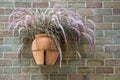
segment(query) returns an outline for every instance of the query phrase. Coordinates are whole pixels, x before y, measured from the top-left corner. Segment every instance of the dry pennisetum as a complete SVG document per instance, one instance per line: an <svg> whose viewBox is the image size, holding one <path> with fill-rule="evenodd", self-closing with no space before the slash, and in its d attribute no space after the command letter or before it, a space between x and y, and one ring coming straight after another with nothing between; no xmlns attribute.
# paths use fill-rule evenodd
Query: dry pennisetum
<svg viewBox="0 0 120 80"><path fill-rule="evenodd" d="M66 44L68 41L69 40L77 42L79 46L79 44L82 36L84 36L88 40L90 47L91 50L94 46L95 40L95 24L90 20L85 21L79 14L72 11L68 9L63 7L62 5L56 4L52 7L54 8L49 8L44 11L38 11L36 8L36 11L33 10L29 8L18 8L14 10L13 11L9 17L9 23L8 30L13 32L17 31L19 35L20 33L21 35L22 31L26 31L27 35L29 33L30 35L26 37L31 38L32 41L34 39L33 35L35 34L42 33L48 34L53 39L58 50L60 55L60 65L62 61L62 51L60 46L62 38ZM80 57L80 52L76 49L74 49L76 54L77 53ZM90 25L93 25L89 27L86 22L89 22ZM20 49L18 51L20 54ZM75 39L73 38L70 37L75 37ZM24 37L20 36L23 38L26 38ZM22 45L24 45L23 43Z"/></svg>

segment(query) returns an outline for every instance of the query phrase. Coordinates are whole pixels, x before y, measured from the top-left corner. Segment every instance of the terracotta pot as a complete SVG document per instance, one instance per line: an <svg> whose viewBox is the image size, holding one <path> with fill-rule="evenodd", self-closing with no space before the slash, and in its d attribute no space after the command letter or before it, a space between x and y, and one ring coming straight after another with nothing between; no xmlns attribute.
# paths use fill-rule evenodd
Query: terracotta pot
<svg viewBox="0 0 120 80"><path fill-rule="evenodd" d="M47 53L46 56L46 64L49 65L54 65L58 57L59 53L58 51L52 51L54 50L51 51L49 50L45 52Z"/></svg>
<svg viewBox="0 0 120 80"><path fill-rule="evenodd" d="M37 34L36 36L35 34L35 39L32 43L32 50L33 56L37 65L45 65L43 64L51 65L55 64L56 61L59 55L59 53L54 43L51 38L51 37L46 34Z"/></svg>

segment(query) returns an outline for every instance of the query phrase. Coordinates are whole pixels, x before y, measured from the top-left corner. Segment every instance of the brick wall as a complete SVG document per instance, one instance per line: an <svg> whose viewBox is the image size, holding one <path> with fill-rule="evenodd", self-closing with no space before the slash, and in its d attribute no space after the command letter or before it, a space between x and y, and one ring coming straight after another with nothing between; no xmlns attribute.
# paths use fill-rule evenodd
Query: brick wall
<svg viewBox="0 0 120 80"><path fill-rule="evenodd" d="M0 80L120 80L120 0L0 0ZM77 12L87 19L91 19L95 22L96 26L96 45L95 52L88 52L88 47L86 44L81 46L81 50L84 58L80 59L70 50L66 50L66 49L63 44L63 53L64 51L63 58L63 62L62 67L63 68L59 69L59 62L54 66L39 66L35 65L35 64L30 51L26 47L24 51L24 55L25 56L20 59L16 57L16 52L20 44L19 40L16 36L15 38L12 33L7 33L6 29L8 17L11 12L14 8L20 7L31 8L35 9L36 8L45 8L52 7L54 3L55 3L58 2L66 7L71 9Z"/></svg>

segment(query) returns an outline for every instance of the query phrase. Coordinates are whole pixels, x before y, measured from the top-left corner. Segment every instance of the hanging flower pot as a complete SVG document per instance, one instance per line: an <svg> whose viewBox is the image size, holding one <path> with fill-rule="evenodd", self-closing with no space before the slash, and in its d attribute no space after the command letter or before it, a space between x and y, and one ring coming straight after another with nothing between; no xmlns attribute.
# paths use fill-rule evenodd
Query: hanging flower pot
<svg viewBox="0 0 120 80"><path fill-rule="evenodd" d="M62 49L60 45L62 41L63 42L67 43L67 40L74 41L73 43L73 45L70 45L73 49L75 54L76 52L80 58L79 46L80 42L83 37L87 39L91 50L94 49L95 39L95 25L91 20L87 20L83 18L77 13L72 11L65 8L62 5L56 4L50 9L46 9L46 10L42 12L38 10L35 11L29 8L17 8L14 10L12 12L9 17L8 26L7 28L9 32L12 31L13 31L13 35L16 31L22 42L22 43L20 47L19 48L17 53L20 54L22 50L22 47L28 45L28 41L23 42L25 41L23 39L27 38L31 40L30 43L33 39L33 35L36 34L35 36L35 38L32 44L32 51L36 64L41 65L47 64L48 65L55 64L56 61L59 55L60 55L60 66L61 68L62 60ZM38 33L45 33L47 34L37 34ZM22 34L25 32L26 36ZM48 36L47 32L48 34L49 32L50 36ZM77 47L73 47L74 44ZM51 35L52 37L52 38L50 37ZM57 49L56 47L57 45Z"/></svg>
<svg viewBox="0 0 120 80"><path fill-rule="evenodd" d="M51 37L46 34L39 34L35 35L35 38L33 42L32 43L32 50L33 56L37 65L45 65L43 64L51 65L55 64L56 61L59 55L59 53L55 45L53 39L52 41Z"/></svg>

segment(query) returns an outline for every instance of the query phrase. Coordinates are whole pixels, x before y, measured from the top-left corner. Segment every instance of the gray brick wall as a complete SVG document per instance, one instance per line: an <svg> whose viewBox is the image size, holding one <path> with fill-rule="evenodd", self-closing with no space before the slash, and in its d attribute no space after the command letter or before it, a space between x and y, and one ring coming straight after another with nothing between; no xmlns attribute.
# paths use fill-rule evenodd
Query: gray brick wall
<svg viewBox="0 0 120 80"><path fill-rule="evenodd" d="M120 28L120 0L0 0L0 80L120 80ZM93 52L87 52L89 51L88 47L89 48L87 44L83 44L80 46L81 50L80 49L82 56L85 58L79 59L78 57L71 49L70 47L67 47L67 49L65 44L62 45L63 55L63 62L62 67L63 68L59 69L59 59L57 62L54 66L40 66L36 65L34 61L30 50L30 46L27 47L29 48L25 48L23 52L24 56L20 58L20 59L15 56L17 56L16 52L21 43L18 38L11 33L8 33L6 28L8 24L8 17L12 10L19 7L30 8L34 9L37 8L41 9L51 7L57 2L74 11L77 12L86 19L90 19L94 21L96 25L96 42L95 51Z"/></svg>

